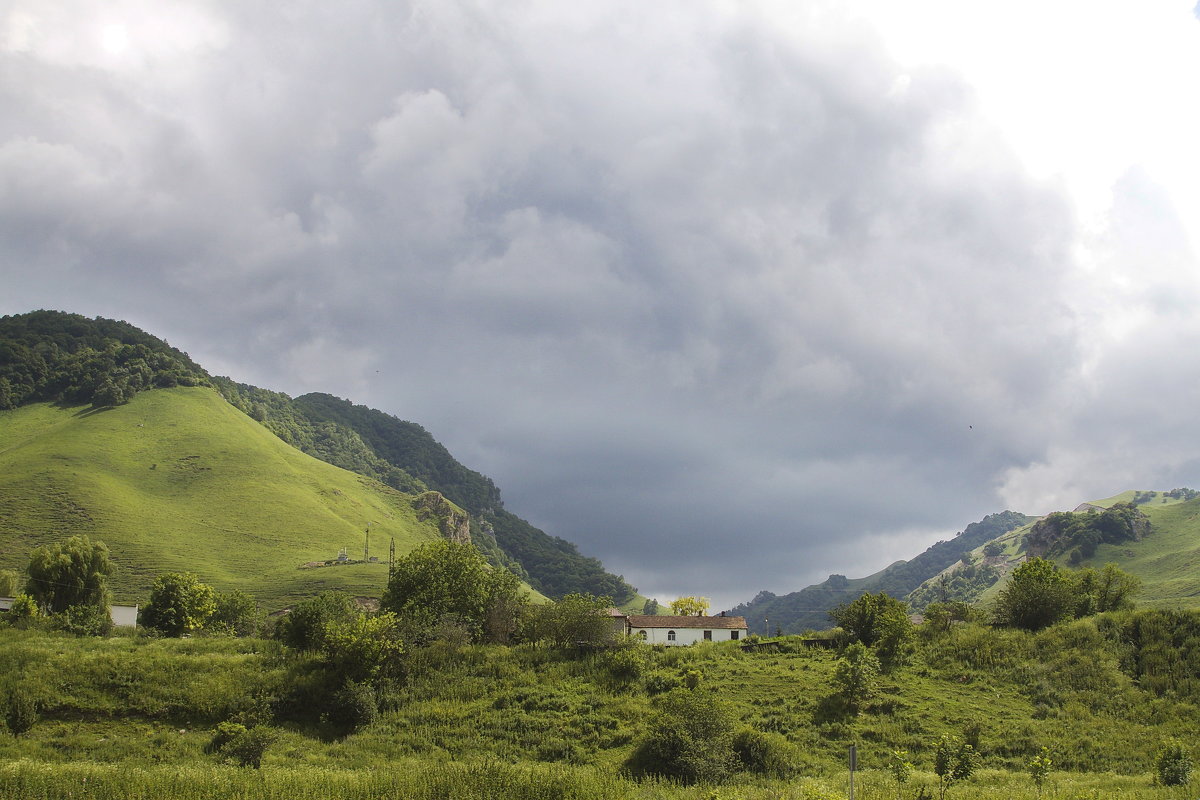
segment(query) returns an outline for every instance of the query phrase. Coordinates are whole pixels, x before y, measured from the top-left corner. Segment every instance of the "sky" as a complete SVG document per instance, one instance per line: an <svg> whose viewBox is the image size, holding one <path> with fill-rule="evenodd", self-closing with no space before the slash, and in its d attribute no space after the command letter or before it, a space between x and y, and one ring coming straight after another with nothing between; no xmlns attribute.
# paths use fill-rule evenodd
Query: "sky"
<svg viewBox="0 0 1200 800"><path fill-rule="evenodd" d="M1200 487L1200 262L1200 103L1200 6L1191 1L962 3L955 0L564 2L478 0L298 2L110 0L0 0L0 315L47 308L126 320L182 348L211 372L294 395L324 391L422 424L462 462L496 480L508 509L598 558L649 596L705 595L724 609L766 590L785 594L835 574L865 576L1001 509L1043 514L1128 490Z"/></svg>

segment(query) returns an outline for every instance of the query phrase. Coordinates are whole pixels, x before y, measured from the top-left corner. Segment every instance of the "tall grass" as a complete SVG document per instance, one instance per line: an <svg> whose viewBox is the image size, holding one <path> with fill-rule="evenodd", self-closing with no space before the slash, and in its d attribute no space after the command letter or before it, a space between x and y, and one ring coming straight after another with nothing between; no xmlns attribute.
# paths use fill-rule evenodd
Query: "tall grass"
<svg viewBox="0 0 1200 800"><path fill-rule="evenodd" d="M498 762L442 763L402 761L371 770L333 770L301 766L265 768L259 771L214 765L163 766L155 767L84 763L50 765L23 760L0 764L0 796L12 800L311 800L562 800L839 800L846 797L847 778L804 778L787 782L746 782L718 787L705 786L683 787L667 782L634 782L601 770L555 766L506 764ZM1187 788L1169 789L1152 785L1148 776L1083 775L1054 773L1040 797L1057 800L1179 800L1189 796ZM976 800L1034 800L1039 796L1027 775L988 771L950 789L946 797ZM885 773L872 771L855 775L855 797L861 800L895 800L896 786ZM935 776L919 772L904 788L904 797L913 797L921 786L934 790Z"/></svg>

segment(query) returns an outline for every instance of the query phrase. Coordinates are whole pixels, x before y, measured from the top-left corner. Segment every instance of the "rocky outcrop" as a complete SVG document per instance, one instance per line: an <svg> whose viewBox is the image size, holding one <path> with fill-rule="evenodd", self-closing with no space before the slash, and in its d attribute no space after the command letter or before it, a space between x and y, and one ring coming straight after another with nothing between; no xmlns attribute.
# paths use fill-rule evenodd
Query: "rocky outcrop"
<svg viewBox="0 0 1200 800"><path fill-rule="evenodd" d="M427 491L416 496L411 503L421 521L437 520L438 529L446 539L459 543L471 543L470 522L469 515L449 501L437 491Z"/></svg>

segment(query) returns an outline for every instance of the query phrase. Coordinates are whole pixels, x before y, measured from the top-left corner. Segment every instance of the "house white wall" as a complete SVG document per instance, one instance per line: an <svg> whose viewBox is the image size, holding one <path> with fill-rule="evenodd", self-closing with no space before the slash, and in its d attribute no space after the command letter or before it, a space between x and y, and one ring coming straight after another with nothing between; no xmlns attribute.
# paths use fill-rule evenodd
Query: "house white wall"
<svg viewBox="0 0 1200 800"><path fill-rule="evenodd" d="M114 604L110 606L110 617L115 627L136 627L139 608L139 605L118 605Z"/></svg>
<svg viewBox="0 0 1200 800"><path fill-rule="evenodd" d="M630 635L638 638L650 644L678 645L684 646L707 640L704 636L705 630L709 630L711 634L711 641L727 641L744 638L745 631L726 629L711 629L678 627L669 629L665 628L635 628L630 629ZM645 639L640 635L643 630L646 634Z"/></svg>

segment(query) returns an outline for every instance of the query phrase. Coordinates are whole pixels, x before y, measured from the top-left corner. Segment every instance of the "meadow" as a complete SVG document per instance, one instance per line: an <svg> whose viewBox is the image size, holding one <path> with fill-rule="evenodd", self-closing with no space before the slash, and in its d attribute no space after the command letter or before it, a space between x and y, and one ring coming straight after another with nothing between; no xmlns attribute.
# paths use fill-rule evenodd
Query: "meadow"
<svg viewBox="0 0 1200 800"><path fill-rule="evenodd" d="M41 707L38 724L21 736L0 735L0 796L16 798L485 798L842 798L849 795L845 756L850 743L858 747L855 798L939 797L932 752L936 739L947 733L975 743L983 761L971 779L949 786L948 798L1182 798L1195 796L1195 786L1166 788L1153 781L1154 754L1166 737L1178 737L1194 748L1200 715L1195 699L1196 661L1165 656L1200 626L1197 614L1122 613L1071 622L1036 634L969 625L922 637L905 664L883 674L877 692L856 712L839 703L835 681L838 653L806 647L797 637L782 638L777 652L745 651L732 642L676 649L646 646L579 652L538 645L459 645L441 641L405 652L398 678L380 694L380 717L347 736L318 720L276 715L312 655L292 652L275 640L221 638L163 639L141 634L88 639L44 631L0 629L0 694L28 693ZM626 769L630 756L656 719L663 698L689 684L710 703L728 707L738 726L770 733L788 742L787 774L737 773L717 785L685 786L659 779L635 780ZM226 764L206 750L218 722L271 718L279 737L267 750L259 770ZM916 770L900 788L886 766L894 750L906 750ZM1026 767L1045 746L1054 766L1039 793Z"/></svg>

